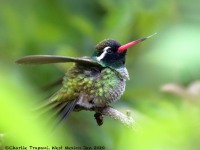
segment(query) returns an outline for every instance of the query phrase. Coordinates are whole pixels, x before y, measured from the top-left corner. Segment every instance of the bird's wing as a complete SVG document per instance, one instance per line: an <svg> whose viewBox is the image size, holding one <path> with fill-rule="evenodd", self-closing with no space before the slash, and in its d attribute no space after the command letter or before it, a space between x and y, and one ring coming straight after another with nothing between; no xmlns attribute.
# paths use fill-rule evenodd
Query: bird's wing
<svg viewBox="0 0 200 150"><path fill-rule="evenodd" d="M46 85L41 88L42 90L47 91L57 86L57 85L61 85L63 81L63 77L61 77L59 78L53 82L50 83Z"/></svg>
<svg viewBox="0 0 200 150"><path fill-rule="evenodd" d="M21 64L40 64L57 63L74 62L79 64L88 65L96 66L100 66L102 65L98 63L98 62L94 60L89 57L82 57L78 58L72 57L61 56L53 55L29 55L31 56L26 56L21 58L16 61L16 63Z"/></svg>

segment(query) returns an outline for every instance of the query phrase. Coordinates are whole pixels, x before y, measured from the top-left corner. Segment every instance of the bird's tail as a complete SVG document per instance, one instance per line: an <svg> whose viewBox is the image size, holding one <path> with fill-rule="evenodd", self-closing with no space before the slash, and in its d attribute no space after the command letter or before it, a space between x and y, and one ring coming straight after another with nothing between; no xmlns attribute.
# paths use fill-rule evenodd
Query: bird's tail
<svg viewBox="0 0 200 150"><path fill-rule="evenodd" d="M52 127L54 128L60 124L60 123L68 118L70 114L74 109L78 100L67 101L63 101L58 99L56 99L56 94L52 96L48 102L42 105L38 108L37 107L37 112L39 112L39 118L41 118L43 120L45 117L45 125L46 123L50 124L49 123L53 125Z"/></svg>

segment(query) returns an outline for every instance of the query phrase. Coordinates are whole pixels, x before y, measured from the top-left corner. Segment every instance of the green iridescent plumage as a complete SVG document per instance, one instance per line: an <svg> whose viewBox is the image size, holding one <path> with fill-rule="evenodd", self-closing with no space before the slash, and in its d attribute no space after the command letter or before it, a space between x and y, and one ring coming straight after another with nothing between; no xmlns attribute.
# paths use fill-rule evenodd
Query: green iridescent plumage
<svg viewBox="0 0 200 150"><path fill-rule="evenodd" d="M63 87L49 99L52 101L71 101L76 99L81 95L83 95L86 100L85 104L83 106L87 107L98 106L103 106L107 105L113 101L118 100L124 91L125 85L125 80L122 75L116 71L110 68L101 68L95 67L91 68L83 66L77 65L75 65L67 72L63 80Z"/></svg>
<svg viewBox="0 0 200 150"><path fill-rule="evenodd" d="M77 58L61 56L43 55L39 55L27 56L18 60L17 63L24 64L41 64L54 63L69 62L73 62L76 64L71 67L65 75L62 81L63 86L53 95L50 98L48 104L44 106L56 110L55 114L61 117L59 122L63 120L68 117L71 111L73 111L76 106L80 106L83 108L89 108L104 107L108 105L114 101L119 100L125 89L126 81L129 77L128 72L125 66L125 59L127 48L128 48L152 36L149 37L130 42L126 44L121 46L118 42L108 39L101 42L97 45L94 54L90 57L85 57Z"/></svg>

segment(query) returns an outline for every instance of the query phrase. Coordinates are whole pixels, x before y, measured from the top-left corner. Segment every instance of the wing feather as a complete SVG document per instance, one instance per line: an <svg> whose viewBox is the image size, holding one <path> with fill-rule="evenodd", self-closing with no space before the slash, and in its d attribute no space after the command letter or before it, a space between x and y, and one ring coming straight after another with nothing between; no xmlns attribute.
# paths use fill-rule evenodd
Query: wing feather
<svg viewBox="0 0 200 150"><path fill-rule="evenodd" d="M21 58L16 61L16 63L21 64L45 64L54 63L58 63L73 62L86 65L88 64L89 65L101 66L98 62L94 60L89 57L79 57L81 58L70 57L54 55L29 55L31 56L26 56Z"/></svg>

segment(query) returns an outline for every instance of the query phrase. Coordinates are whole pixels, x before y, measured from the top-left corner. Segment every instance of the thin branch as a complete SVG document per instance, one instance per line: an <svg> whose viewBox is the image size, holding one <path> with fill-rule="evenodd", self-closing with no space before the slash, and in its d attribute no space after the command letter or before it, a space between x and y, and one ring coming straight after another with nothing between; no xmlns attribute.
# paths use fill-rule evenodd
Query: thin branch
<svg viewBox="0 0 200 150"><path fill-rule="evenodd" d="M97 112L95 114L95 118L97 122L98 125L102 125L103 123L103 116L107 116L113 118L115 120L116 120L129 127L133 127L135 124L135 120L131 117L130 112L126 112L128 113L126 115L115 109L109 106L103 107L98 108L100 107L90 108L84 108L80 106L76 106L75 111L78 111L85 110Z"/></svg>

